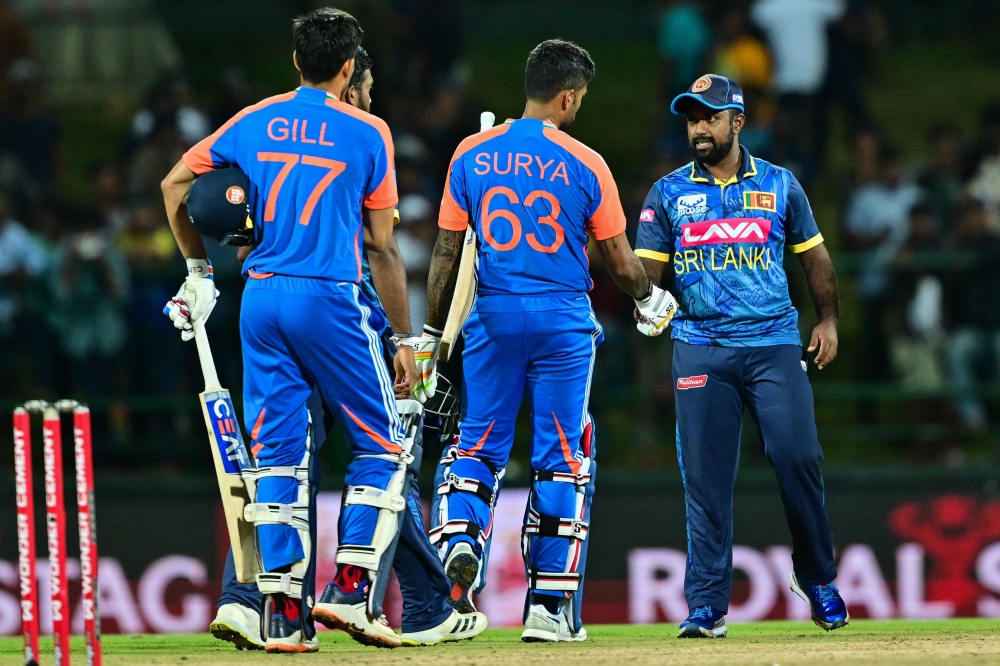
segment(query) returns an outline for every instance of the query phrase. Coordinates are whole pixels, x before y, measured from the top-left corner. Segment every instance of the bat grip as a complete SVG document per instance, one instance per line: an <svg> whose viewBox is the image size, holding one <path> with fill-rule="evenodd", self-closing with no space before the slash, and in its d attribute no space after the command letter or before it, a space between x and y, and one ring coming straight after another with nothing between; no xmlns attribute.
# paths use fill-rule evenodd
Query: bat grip
<svg viewBox="0 0 1000 666"><path fill-rule="evenodd" d="M495 118L495 114L489 111L481 112L480 119L480 131L486 131L494 126Z"/></svg>
<svg viewBox="0 0 1000 666"><path fill-rule="evenodd" d="M193 328L200 361L205 383L206 390L219 389L221 386L216 369L213 356L205 328L204 320L192 320L192 328Z"/></svg>

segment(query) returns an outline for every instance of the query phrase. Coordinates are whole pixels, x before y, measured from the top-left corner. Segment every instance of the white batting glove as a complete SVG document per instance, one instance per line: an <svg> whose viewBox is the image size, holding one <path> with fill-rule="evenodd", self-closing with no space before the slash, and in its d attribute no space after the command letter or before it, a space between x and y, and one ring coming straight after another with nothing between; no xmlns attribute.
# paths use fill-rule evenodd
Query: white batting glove
<svg viewBox="0 0 1000 666"><path fill-rule="evenodd" d="M163 311L171 320L176 328L181 331L182 340L189 341L195 336L191 322L197 320L206 321L214 308L219 293L215 286L212 267L208 260L187 259L188 276L177 293L165 306Z"/></svg>
<svg viewBox="0 0 1000 666"><path fill-rule="evenodd" d="M667 291L662 289L651 283L650 291L644 299L634 299L640 316L637 325L638 332L650 337L659 336L666 328L677 310L677 303L673 296Z"/></svg>
<svg viewBox="0 0 1000 666"><path fill-rule="evenodd" d="M422 338L411 338L408 342L414 347L414 354L417 370L417 378L414 390L414 398L423 403L435 395L437 380L436 363L442 332L425 325Z"/></svg>

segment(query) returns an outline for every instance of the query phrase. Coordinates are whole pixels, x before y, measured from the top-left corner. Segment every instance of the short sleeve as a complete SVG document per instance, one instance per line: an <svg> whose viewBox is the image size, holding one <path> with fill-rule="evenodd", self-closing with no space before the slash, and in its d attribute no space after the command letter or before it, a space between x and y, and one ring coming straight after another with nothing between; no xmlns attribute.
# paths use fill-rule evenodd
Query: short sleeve
<svg viewBox="0 0 1000 666"><path fill-rule="evenodd" d="M595 159L589 161L587 165L593 172L596 177L596 190L593 194L595 206L589 216L587 228L597 241L602 241L620 235L626 231L626 221L617 186L609 169L604 161L595 153Z"/></svg>
<svg viewBox="0 0 1000 666"><path fill-rule="evenodd" d="M363 202L364 207L370 210L381 210L395 207L398 202L398 196L395 176L394 159L394 145L387 125L381 122L375 126L379 133L372 156L372 166L371 175L366 187Z"/></svg>
<svg viewBox="0 0 1000 666"><path fill-rule="evenodd" d="M670 221L664 208L658 187L654 184L645 199L640 213L638 229L636 239L636 249L635 254L640 257L668 263L673 247Z"/></svg>
<svg viewBox="0 0 1000 666"><path fill-rule="evenodd" d="M823 238L819 230L806 195L801 185L794 175L791 176L786 206L785 219L786 242L793 253L800 253L808 250L823 242Z"/></svg>
<svg viewBox="0 0 1000 666"><path fill-rule="evenodd" d="M451 231L463 231L468 227L470 216L466 208L468 207L465 186L465 177L462 158L458 155L451 163L446 179L439 215L438 226L443 229Z"/></svg>
<svg viewBox="0 0 1000 666"><path fill-rule="evenodd" d="M193 173L200 175L212 170L237 164L236 150L237 152L238 120L242 117L241 113L221 127L214 133L199 142L186 152L182 158L183 162Z"/></svg>

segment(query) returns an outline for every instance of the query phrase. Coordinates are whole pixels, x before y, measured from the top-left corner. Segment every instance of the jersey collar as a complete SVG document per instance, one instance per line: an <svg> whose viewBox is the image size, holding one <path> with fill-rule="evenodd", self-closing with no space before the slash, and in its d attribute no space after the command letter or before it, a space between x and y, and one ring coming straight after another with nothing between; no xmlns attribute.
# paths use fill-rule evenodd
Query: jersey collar
<svg viewBox="0 0 1000 666"><path fill-rule="evenodd" d="M757 170L755 160L745 147L740 146L741 158L741 167L735 176L728 181L721 181L713 177L701 163L696 160L692 162L691 168L691 172L689 177L692 182L701 183L711 183L717 185L728 185L757 175Z"/></svg>
<svg viewBox="0 0 1000 666"><path fill-rule="evenodd" d="M551 123L543 121L539 121L536 119L532 119L524 118L518 119L508 118L504 124L511 125L518 121L527 120L533 120L537 122L541 122L544 128L547 128L557 130L557 127Z"/></svg>
<svg viewBox="0 0 1000 666"><path fill-rule="evenodd" d="M310 101L315 101L323 103L328 99L339 101L338 97L332 93L320 89L307 86L299 86L296 90L297 96Z"/></svg>

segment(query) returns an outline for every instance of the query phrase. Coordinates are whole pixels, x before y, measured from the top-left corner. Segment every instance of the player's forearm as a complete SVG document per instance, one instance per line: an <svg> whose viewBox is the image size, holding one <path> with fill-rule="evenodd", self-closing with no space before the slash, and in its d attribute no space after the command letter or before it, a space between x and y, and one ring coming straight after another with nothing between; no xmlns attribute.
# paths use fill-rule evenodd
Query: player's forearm
<svg viewBox="0 0 1000 666"><path fill-rule="evenodd" d="M650 280L642 263L632 250L624 233L598 243L601 255L614 281L619 288L634 299L641 299L647 296L650 290Z"/></svg>
<svg viewBox="0 0 1000 666"><path fill-rule="evenodd" d="M647 258L642 256L640 260L647 276L654 284L662 288L667 288L663 283L663 277L665 262Z"/></svg>
<svg viewBox="0 0 1000 666"><path fill-rule="evenodd" d="M799 258L804 270L809 290L817 315L821 321L839 321L839 298L835 270L825 244L821 244L800 254Z"/></svg>
<svg viewBox="0 0 1000 666"><path fill-rule="evenodd" d="M428 280L426 325L438 330L443 330L447 320L449 307L457 281L459 264L465 232L458 232L440 229L433 251Z"/></svg>
<svg viewBox="0 0 1000 666"><path fill-rule="evenodd" d="M406 268L395 242L391 237L384 252L369 251L369 261L373 283L388 317L390 325L395 333L412 333L407 291Z"/></svg>
<svg viewBox="0 0 1000 666"><path fill-rule="evenodd" d="M186 197L196 176L183 162L178 162L161 183L161 190L163 194L167 217L172 231L182 255L187 259L207 259L207 252L200 234L190 222L187 211Z"/></svg>

